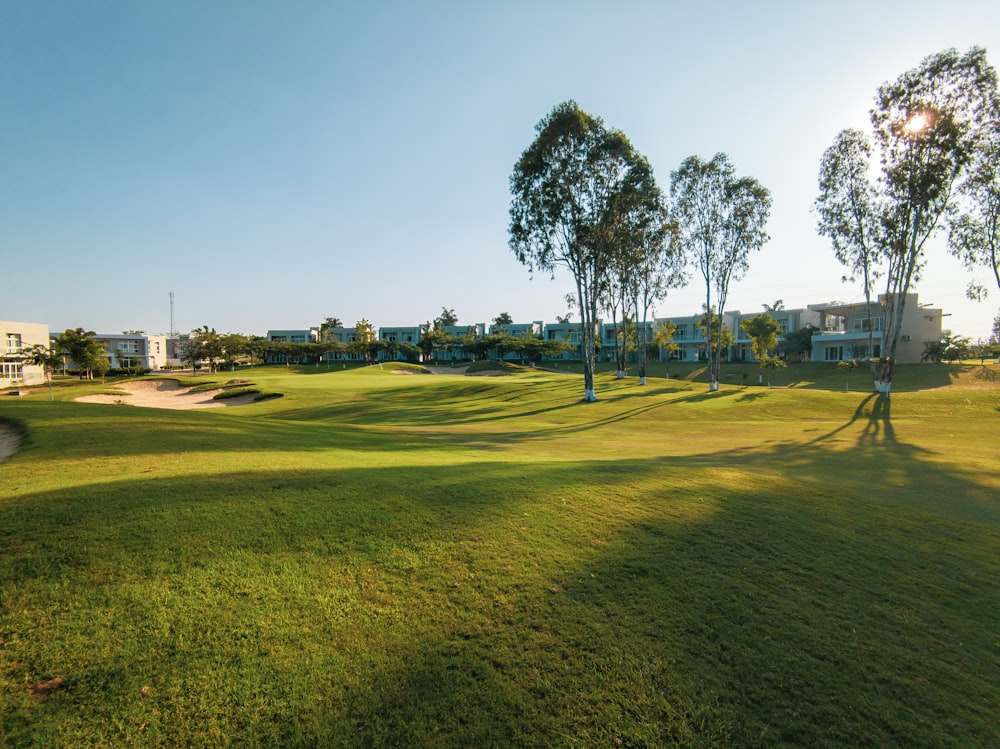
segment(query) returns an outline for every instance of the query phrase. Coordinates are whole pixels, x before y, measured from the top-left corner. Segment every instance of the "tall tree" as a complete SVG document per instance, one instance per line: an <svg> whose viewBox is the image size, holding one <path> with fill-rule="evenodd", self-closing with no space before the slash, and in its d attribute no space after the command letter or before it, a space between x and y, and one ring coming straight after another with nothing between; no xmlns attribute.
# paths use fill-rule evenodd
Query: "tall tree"
<svg viewBox="0 0 1000 749"><path fill-rule="evenodd" d="M611 314L615 335L618 378L625 377L628 350L640 349L645 352L647 316L652 306L666 295L667 289L680 283L683 277L675 263L667 262L676 258L675 226L669 219L667 207L649 164L640 154L634 154L634 166L620 188L612 197L595 234L596 241L605 248L611 258L608 276L602 290L603 307ZM645 382L645 355L640 357L640 381Z"/></svg>
<svg viewBox="0 0 1000 749"><path fill-rule="evenodd" d="M949 236L949 245L953 254L961 259L971 271L984 266L991 274L1000 289L1000 118L995 118L986 128L981 147L976 154L971 170L958 189L961 211L952 219ZM986 287L972 281L967 292L970 298L981 299L987 295Z"/></svg>
<svg viewBox="0 0 1000 749"><path fill-rule="evenodd" d="M639 376L641 385L646 385L646 366L649 354L649 316L657 303L666 297L670 289L683 286L687 281L684 271L685 259L681 250L677 224L668 218L666 206L661 204L658 217L650 226L650 231L644 245L647 251L640 254L634 276L633 315L638 324L638 343L640 354Z"/></svg>
<svg viewBox="0 0 1000 749"><path fill-rule="evenodd" d="M556 266L566 268L573 276L581 322L585 401L595 401L594 374L596 363L596 337L601 291L606 281L612 256L607 231L615 223L610 218L616 197L631 183L641 181L649 166L621 132L606 128L602 120L585 112L572 100L558 105L536 127L536 138L517 161L510 182L512 195L509 245L515 256L533 272L537 270L554 273Z"/></svg>
<svg viewBox="0 0 1000 749"><path fill-rule="evenodd" d="M875 144L881 156L882 225L885 229L884 250L887 257L884 340L878 380L881 392L889 393L906 300L925 263L924 247L941 225L941 220L952 204L953 187L983 144L984 126L995 118L999 105L996 71L987 63L985 50L973 47L963 56L953 49L925 58L920 66L903 74L895 82L882 84L871 113Z"/></svg>
<svg viewBox="0 0 1000 749"><path fill-rule="evenodd" d="M706 318L711 324L716 318L721 326L731 282L740 280L748 270L750 252L759 250L769 238L765 229L771 206L770 192L752 177L736 177L734 168L726 154L718 153L707 163L696 156L688 157L671 176L672 194L672 214L679 226L682 245L704 280L706 293L705 310L717 310L717 316L711 315ZM713 342L709 354L709 390L717 390L720 384L723 335L713 330L706 338Z"/></svg>
<svg viewBox="0 0 1000 749"><path fill-rule="evenodd" d="M716 313L714 309L703 306L701 316L695 319L695 327L700 333L704 342L701 346L704 352L705 360L710 362L715 352L727 352L733 343L733 333L731 329L724 326L723 318Z"/></svg>
<svg viewBox="0 0 1000 749"><path fill-rule="evenodd" d="M826 150L821 161L819 181L820 193L815 203L818 216L818 233L831 239L836 259L849 270L843 280L861 281L866 304L865 311L869 332L867 356L872 358L874 349L874 326L871 300L874 284L878 276L883 242L879 234L881 218L877 192L869 176L871 169L871 144L863 132L853 129L846 129L838 134L832 146Z"/></svg>

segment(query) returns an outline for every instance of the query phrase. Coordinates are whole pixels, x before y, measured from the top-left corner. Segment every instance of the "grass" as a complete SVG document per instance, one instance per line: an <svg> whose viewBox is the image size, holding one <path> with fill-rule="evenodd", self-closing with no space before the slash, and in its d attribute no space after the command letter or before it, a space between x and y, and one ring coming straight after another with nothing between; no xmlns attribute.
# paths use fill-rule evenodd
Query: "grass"
<svg viewBox="0 0 1000 749"><path fill-rule="evenodd" d="M843 375L830 365L783 369L789 387L731 386L714 395L688 379L613 380L613 373L599 375L599 403L584 405L580 378L515 367L507 377L400 377L385 369L257 368L253 385L285 396L234 409L169 411L72 403L72 396L102 387L85 383L0 402L0 418L27 434L21 449L0 471L0 746L922 746L987 747L1000 743L995 717L1000 700L1000 478L998 369L940 365L900 368L906 387L887 402L866 392L843 392Z"/></svg>

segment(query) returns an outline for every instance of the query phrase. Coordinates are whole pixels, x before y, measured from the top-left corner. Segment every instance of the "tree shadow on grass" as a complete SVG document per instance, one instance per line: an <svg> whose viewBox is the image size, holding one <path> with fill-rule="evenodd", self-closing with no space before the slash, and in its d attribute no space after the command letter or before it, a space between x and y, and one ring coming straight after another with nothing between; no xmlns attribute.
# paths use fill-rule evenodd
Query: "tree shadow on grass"
<svg viewBox="0 0 1000 749"><path fill-rule="evenodd" d="M83 743L106 725L160 720L164 746L218 734L235 744L547 746L568 741L587 745L932 744L998 738L988 708L999 697L991 638L998 561L992 553L998 523L992 485L975 471L927 463L924 451L890 440L878 443L898 474L880 497L869 496L883 470L820 442L796 451L783 444L642 460L561 461L527 466L514 462L328 470L256 471L150 481L112 479L58 492L28 493L0 506L0 677L12 699L2 723L8 737L45 736ZM70 687L41 703L16 686L26 673L32 681L64 675ZM767 475L780 462L783 474L771 480L739 481ZM930 508L942 495L955 497L950 508ZM979 501L992 501L993 515L984 515Z"/></svg>

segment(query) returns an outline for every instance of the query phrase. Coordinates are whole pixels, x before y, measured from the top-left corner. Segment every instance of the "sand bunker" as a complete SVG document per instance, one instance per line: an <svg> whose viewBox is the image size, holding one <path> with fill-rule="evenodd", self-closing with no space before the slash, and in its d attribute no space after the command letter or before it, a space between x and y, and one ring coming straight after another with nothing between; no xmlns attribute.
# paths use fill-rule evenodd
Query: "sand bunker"
<svg viewBox="0 0 1000 749"><path fill-rule="evenodd" d="M223 391L223 388L193 392L191 388L183 388L175 381L166 379L158 381L149 380L128 382L116 385L115 389L121 390L122 394L100 394L81 396L73 400L78 402L123 405L180 410L215 408L245 405L253 402L254 398L253 394L220 400L213 400L214 396Z"/></svg>

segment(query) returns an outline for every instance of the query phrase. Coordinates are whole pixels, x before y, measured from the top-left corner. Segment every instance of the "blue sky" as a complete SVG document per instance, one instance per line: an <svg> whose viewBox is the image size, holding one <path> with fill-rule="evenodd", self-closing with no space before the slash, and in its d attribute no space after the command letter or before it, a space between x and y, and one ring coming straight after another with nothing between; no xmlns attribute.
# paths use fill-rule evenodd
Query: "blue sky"
<svg viewBox="0 0 1000 749"><path fill-rule="evenodd" d="M994 66L1000 65L1000 4L993 2L569 2L208 2L0 1L0 318L111 332L138 328L157 334L170 328L169 292L175 292L174 326L182 332L206 324L224 333L315 326L328 316L392 326L423 322L452 307L462 323L487 322L505 310L517 321L548 320L566 311L567 275L531 278L507 247L510 172L540 119L567 98L624 132L651 162L662 187L686 156L728 152L739 173L754 176L772 191L771 241L751 261L750 273L732 288L728 308L754 313L780 297L788 307L862 297L856 285L844 283L828 242L816 235L813 205L820 156L841 128L864 127L876 88L941 49L985 46ZM973 337L987 336L1000 304L1000 291L979 305L963 298L969 275L944 249L943 236L917 289L921 298L953 313L944 326ZM658 315L693 314L705 296L697 278L659 304Z"/></svg>

